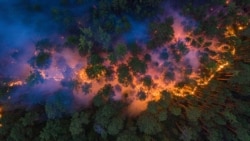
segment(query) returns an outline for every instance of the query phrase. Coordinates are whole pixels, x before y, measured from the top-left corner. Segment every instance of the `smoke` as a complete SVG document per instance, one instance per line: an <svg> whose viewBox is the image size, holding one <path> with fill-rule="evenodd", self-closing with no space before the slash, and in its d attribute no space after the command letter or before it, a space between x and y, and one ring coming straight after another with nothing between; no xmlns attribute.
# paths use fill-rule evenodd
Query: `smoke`
<svg viewBox="0 0 250 141"><path fill-rule="evenodd" d="M65 26L65 22L63 22L62 15L66 16L61 13L63 6L61 3L54 1L50 1L46 0L42 1L36 0L14 0L10 1L6 0L0 0L0 12L1 14L0 25L0 77L3 85L9 84L14 87L5 98L7 98L11 103L27 105L27 107L41 103L44 103L49 96L50 95L63 88L60 82L64 79L71 79L75 71L71 70L81 63L80 57L76 51L64 49L60 52L52 51L58 48L62 48L63 41L58 37L66 30ZM40 53L36 49L36 43L44 38L48 38L53 41L50 49L51 59L51 63L48 69L44 69L38 68L31 63L33 57ZM71 13L80 15L81 11L86 10L86 5L81 6L63 7L68 10L66 12L69 16ZM1 99L0 103L6 103L5 99ZM28 79L33 82L29 85ZM56 10L59 14L55 14Z"/></svg>
<svg viewBox="0 0 250 141"><path fill-rule="evenodd" d="M147 62L147 72L143 75L137 75L133 76L132 85L126 86L119 85L117 76L109 80L103 77L98 80L92 80L87 77L85 71L87 64L87 58L80 56L77 49L69 49L64 46L65 39L61 38L68 34L67 28L81 21L84 12L93 4L92 2L78 6L73 4L72 1L65 5L56 1L21 0L5 1L0 1L0 13L4 13L0 21L0 52L0 78L6 79L6 84L14 87L5 98L13 104L24 105L28 107L39 104L46 104L46 110L51 112L50 118L63 115L67 111L71 111L73 106L79 107L90 105L94 97L105 84L110 84L114 89L115 94L112 100L125 100L130 105L127 107L128 115L132 116L137 114L146 109L148 102L160 100L160 91L167 90L171 93L177 96L184 96L193 92L193 81L198 82L200 64L200 52L204 53L205 51L196 47L187 42L186 37L191 36L191 31L196 28L198 24L192 19L181 16L177 11L170 8L170 5L165 5L165 10L164 15L158 15L160 22L165 20L166 17L172 16L174 20L173 28L174 30L174 37L172 41L155 50L149 50L144 47L138 57L142 60L145 54L151 55L151 61ZM123 38L126 42L146 43L150 36L148 32L149 25L149 21L140 22L128 17L132 29L117 39ZM152 79L153 86L150 90L143 85L142 80L143 76L150 76ZM123 59L118 61L121 64L127 64L132 55L128 53ZM119 64L115 65L111 65L108 59L104 59L103 65L113 67L115 72ZM138 92L146 93L144 101L138 97ZM39 48L38 50L36 43L39 41L43 41ZM49 62L46 67L42 67L43 62ZM107 58L108 54L103 53L102 57ZM116 39L112 39L113 43L117 42ZM2 99L0 103L5 102ZM42 40L46 38L50 40ZM213 47L215 51L217 47Z"/></svg>
<svg viewBox="0 0 250 141"><path fill-rule="evenodd" d="M146 21L141 22L133 20L132 18L129 18L129 20L131 27L130 31L124 34L123 36L127 42L133 42L138 41L143 43L147 42L148 38L149 40L148 29L148 22Z"/></svg>

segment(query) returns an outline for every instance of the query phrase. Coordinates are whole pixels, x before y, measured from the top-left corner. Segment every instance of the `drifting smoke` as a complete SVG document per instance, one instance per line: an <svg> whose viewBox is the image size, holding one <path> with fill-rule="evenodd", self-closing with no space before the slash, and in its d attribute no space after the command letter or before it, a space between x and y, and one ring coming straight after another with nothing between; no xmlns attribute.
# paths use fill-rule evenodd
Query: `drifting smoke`
<svg viewBox="0 0 250 141"><path fill-rule="evenodd" d="M1 25L0 34L0 77L3 85L7 83L10 87L15 87L6 97L8 100L2 98L1 103L9 102L16 103L19 105L23 105L30 106L44 103L47 99L51 99L50 95L59 90L64 89L60 82L64 79L70 79L73 75L72 68L76 68L82 60L79 60L80 56L77 56L78 52L66 49L60 52L50 50L51 58L51 65L46 69L38 68L32 65L32 58L38 55L36 43L45 38L49 38L53 40L51 48L60 48L60 44L63 44L59 34L63 32L65 25L61 20L60 17L55 17L56 15L52 12L58 10L63 6L58 2L51 1L23 0L15 0L11 1L3 0L0 3L1 14L0 27ZM38 74L41 78L36 78L39 83L32 85L27 84L27 79L33 75L31 74ZM68 8L73 13L80 13L79 7L81 7L81 10L87 10L81 6Z"/></svg>
<svg viewBox="0 0 250 141"><path fill-rule="evenodd" d="M145 42L149 39L148 32L148 22L145 21L141 22L135 21L130 18L130 23L131 27L130 31L124 34L124 39L128 42L132 42L136 40L136 41L144 43Z"/></svg>
<svg viewBox="0 0 250 141"><path fill-rule="evenodd" d="M11 79L9 86L16 87L7 97L12 103L16 103L30 107L37 104L46 104L48 109L52 107L56 107L54 114L50 115L53 118L57 114L56 109L64 113L73 109L74 105L81 106L87 106L91 104L93 98L102 87L106 84L110 84L114 89L114 100L123 100L128 93L127 100L129 104L127 110L130 115L135 115L145 110L149 101L158 101L161 97L159 92L166 90L175 96L183 96L194 94L196 89L199 85L208 83L214 75L214 73L225 66L222 62L227 62L215 56L213 60L217 63L218 67L202 79L200 70L202 66L201 60L201 56L208 52L203 49L200 49L185 39L192 36L191 31L196 28L197 24L194 20L183 17L175 11L171 10L167 10L163 16L159 16L161 21L164 21L166 17L172 16L174 20L173 28L174 32L174 37L172 41L163 45L161 48L149 51L145 47L142 54L137 57L142 60L145 54L151 55L151 61L147 63L148 68L144 76L134 76L133 75L132 84L127 87L120 85L116 76L109 80L103 77L97 80L93 80L88 78L85 71L88 63L86 57L81 57L76 49L64 48L63 44L65 40L61 34L64 23L56 21L61 17L53 18L50 12L55 11L61 8L60 4L50 1L50 6L44 6L49 1L27 1L25 3L4 1L0 2L0 9L5 11L4 17L0 21L0 38L1 42L0 55L0 78ZM149 39L147 30L149 25L147 22L143 23L130 19L131 26L131 30L122 36L123 40L129 42L138 41L143 43ZM43 68L36 64L32 57L39 56L40 53L50 56L48 60L49 65ZM81 20L78 15L86 9L86 5L82 7L67 8L73 14L77 20ZM44 38L48 38L52 40L41 40L51 44L50 47L42 51L38 49L36 43ZM146 76L152 77L153 88L149 89L142 85L141 79ZM216 46L216 40L212 40L210 49L218 53L222 52L221 48ZM132 55L128 54L117 64L127 64ZM106 66L111 66L116 71L118 67L111 64L106 60L102 63ZM146 97L143 101L137 97L141 92L145 93ZM27 80L34 82L31 85L27 84ZM103 52L102 57L107 58L107 54ZM206 37L203 37L205 41L207 41ZM29 12L30 8L33 12Z"/></svg>

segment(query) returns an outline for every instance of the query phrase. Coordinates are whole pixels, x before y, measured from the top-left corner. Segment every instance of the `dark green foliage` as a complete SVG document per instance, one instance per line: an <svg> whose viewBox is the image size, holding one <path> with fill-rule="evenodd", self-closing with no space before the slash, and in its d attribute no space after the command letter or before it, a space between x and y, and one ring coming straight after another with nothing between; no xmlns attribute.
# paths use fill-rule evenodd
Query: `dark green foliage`
<svg viewBox="0 0 250 141"><path fill-rule="evenodd" d="M89 124L90 120L89 119L90 114L86 113L85 112L85 111L79 113L78 112L73 114L69 128L69 130L74 140L84 140L86 137L85 132L87 131L83 128L88 124Z"/></svg>
<svg viewBox="0 0 250 141"><path fill-rule="evenodd" d="M120 43L113 49L115 49L115 53L118 59L119 57L120 59L124 57L125 56L127 52L127 48L125 44L124 43Z"/></svg>
<svg viewBox="0 0 250 141"><path fill-rule="evenodd" d="M90 79L93 79L105 76L106 72L106 67L102 65L98 65L100 64L96 65L92 65L87 67L86 69L86 73Z"/></svg>
<svg viewBox="0 0 250 141"><path fill-rule="evenodd" d="M111 122L112 117L116 114L116 109L111 105L107 104L105 105L99 109L96 113L95 119L95 123L98 128L94 130L97 132L97 133L102 135L103 134L107 134L108 127L111 126L110 129L110 134L115 133L113 125L110 125L110 120ZM120 124L118 128L118 129L115 130L119 130L119 128L121 128ZM113 123L111 123L111 124L115 124Z"/></svg>
<svg viewBox="0 0 250 141"><path fill-rule="evenodd" d="M130 59L128 65L129 63L129 66L133 72L135 74L139 73L142 74L146 73L147 65L147 64L138 58L136 57L134 57Z"/></svg>
<svg viewBox="0 0 250 141"><path fill-rule="evenodd" d="M26 132L24 132L23 128L24 128L23 126L17 123L12 127L10 134L9 138L8 138L9 140L20 141L25 141L27 139L31 139L32 135L32 134L31 130L26 128ZM26 135L28 134L29 136Z"/></svg>
<svg viewBox="0 0 250 141"><path fill-rule="evenodd" d="M67 121L63 120L56 119L58 120L51 120L47 121L46 125L41 132L39 136L41 141L59 141L57 140L63 141L67 141L72 140L70 134L67 134L70 132L66 129L69 129L69 123Z"/></svg>
<svg viewBox="0 0 250 141"><path fill-rule="evenodd" d="M130 14L135 16L135 18L140 19L150 18L154 16L159 12L161 12L161 9L159 5L164 1L162 0L154 0L156 1L148 0L143 0L145 1L139 0L135 0L131 2L133 3L131 4L132 3L127 3L129 4L128 6L130 11L129 12ZM147 9L151 9L150 11Z"/></svg>
<svg viewBox="0 0 250 141"><path fill-rule="evenodd" d="M250 70L250 65L248 64L242 63L238 63L238 68L239 70L236 75L233 76L229 81L232 83L243 85L244 83L245 85L250 83L250 76L249 78L250 72L249 74Z"/></svg>
<svg viewBox="0 0 250 141"><path fill-rule="evenodd" d="M111 84L105 84L104 87L99 90L97 94L100 95L101 95L107 98L112 98L115 94L113 90L113 88Z"/></svg>
<svg viewBox="0 0 250 141"><path fill-rule="evenodd" d="M102 48L106 51L110 48L111 38L110 34L109 34L106 32L100 27L99 27L97 32L98 33L93 36L97 36L95 38L97 41L98 42L102 45Z"/></svg>
<svg viewBox="0 0 250 141"><path fill-rule="evenodd" d="M151 77L152 76L146 75L148 76L145 76L142 80L144 86L149 88L153 85L153 81Z"/></svg>
<svg viewBox="0 0 250 141"><path fill-rule="evenodd" d="M201 112L199 108L197 107L189 107L184 110L186 110L186 114L189 121L190 120L192 122L197 122L197 121L200 116Z"/></svg>
<svg viewBox="0 0 250 141"><path fill-rule="evenodd" d="M30 113L26 113L24 116L24 118L23 116L20 120L23 126L32 126L36 123L34 122L39 119L39 114L35 112L28 112Z"/></svg>
<svg viewBox="0 0 250 141"><path fill-rule="evenodd" d="M110 123L109 124L107 130L108 128L108 134L112 135L116 135L122 130L123 126L124 122L123 124L124 120L120 117L115 117L113 118L112 118Z"/></svg>
<svg viewBox="0 0 250 141"><path fill-rule="evenodd" d="M112 0L112 8L116 11L118 11L116 12L123 10L121 11L126 10L126 6L128 2L127 0Z"/></svg>
<svg viewBox="0 0 250 141"><path fill-rule="evenodd" d="M125 5L120 5L122 4L126 4L126 1L120 2L122 1L112 1L112 2L108 0L102 0L96 3L97 7L92 10L91 16L91 20L94 24L95 27L98 28L100 27L108 33L120 34L121 33L126 31L130 29L130 24L128 21L127 17L124 15L126 13L123 13L123 15L119 12L122 12L123 11L122 6L124 9Z"/></svg>
<svg viewBox="0 0 250 141"><path fill-rule="evenodd" d="M95 65L102 64L104 60L103 61L103 57L102 59L98 54L91 54L93 55L89 56L88 60L88 64L91 65Z"/></svg>
<svg viewBox="0 0 250 141"><path fill-rule="evenodd" d="M58 7L53 7L55 8L51 8L51 14L53 18L53 20L57 22L62 24L65 28L69 27L72 23L73 25L73 19L74 21L72 14L70 10L57 8Z"/></svg>
<svg viewBox="0 0 250 141"><path fill-rule="evenodd" d="M0 98L4 98L2 97L7 96L8 92L10 91L10 87L5 84L3 83L5 82L0 82Z"/></svg>
<svg viewBox="0 0 250 141"><path fill-rule="evenodd" d="M36 112L28 112L15 123L14 124L11 128L9 138L8 136L8 140L21 141L26 141L27 139L32 140L38 140L37 136L39 135L39 131L41 129L37 123L38 122L36 122L39 116ZM34 129L33 129L36 125L38 129L38 130Z"/></svg>
<svg viewBox="0 0 250 141"><path fill-rule="evenodd" d="M103 106L106 102L106 101L102 95L96 95L93 99L93 105L97 107Z"/></svg>
<svg viewBox="0 0 250 141"><path fill-rule="evenodd" d="M117 70L118 75L118 79L119 83L124 84L122 85L128 86L132 81L132 77L129 71L129 67L127 65L123 64L119 65L119 66Z"/></svg>
<svg viewBox="0 0 250 141"><path fill-rule="evenodd" d="M180 116L181 114L181 108L180 107L172 106L171 105L170 109L169 109L172 114L176 116Z"/></svg>
<svg viewBox="0 0 250 141"><path fill-rule="evenodd" d="M118 135L117 140L118 141L141 141L139 137L137 135L130 131L127 131L123 132L124 133Z"/></svg>
<svg viewBox="0 0 250 141"><path fill-rule="evenodd" d="M192 141L208 140L212 141L233 140L248 141L250 137L250 128L249 124L250 114L250 95L249 34L249 26L244 29L238 29L238 25L248 26L249 16L249 0L242 0L232 1L227 5L224 0L198 1L179 1L172 3L182 10L181 15L185 15L195 21L195 26L183 22L185 30L190 33L185 39L187 43L177 39L173 40L173 18L162 19L159 13L161 0L101 0L89 2L85 0L59 0L60 6L51 8L52 16L57 22L69 24L70 30L65 32L67 38L64 44L74 50L76 46L80 54L89 56L86 71L89 78L98 80L93 82L102 85L100 90L96 93L96 88L92 87L92 82L79 82L68 77L61 81L63 89L54 93L46 93L46 98L31 106L22 93L26 93L30 96L40 94L33 91L29 93L30 87L43 82L42 69L49 69L54 49L59 49L62 44L54 45L49 39L42 39L36 43L36 54L29 62L33 70L26 80L27 84L20 86L8 86L11 81L7 80L1 74L0 95L4 97L0 101L0 115L0 141L103 141L145 141L173 141L177 140ZM145 75L147 70L147 64L155 64L154 67L162 66L162 70L158 70L163 74L158 78L168 83L172 83L177 77L174 68L185 66L179 71L187 77L182 81L177 80L176 87L181 89L188 84L195 87L195 94L184 97L179 97L173 94L169 88L160 92L160 99L151 101L157 81L153 82L153 76ZM150 50L142 48L144 42L134 40L127 42L122 38L125 32L129 31L131 25L128 21L149 24L149 34L148 47L152 49L163 46L168 42L172 41L167 50L163 49L158 56L164 63L152 62ZM216 73L213 79L205 86L198 86L194 80L188 77L195 71L190 64L192 60L183 59L189 52L189 45L195 47L198 51L200 65L199 68L200 76L206 78L217 69L219 63L210 57L217 57L221 60L226 60L230 62L229 66ZM137 115L130 114L128 107L134 101L148 104L146 110ZM134 87L138 82L133 85L131 71L144 86L141 90L136 89L131 92L111 81L118 79L121 85ZM82 91L88 99L93 97L89 107L80 107L82 103L76 94L78 90ZM225 52L221 53L212 50L212 42L216 38L222 45ZM28 10L39 13L46 9L40 4L28 4ZM232 26L236 36L224 37L227 26ZM120 101L113 100L116 91L123 94ZM18 50L10 56L17 61L19 57ZM71 10L76 11L83 10L81 14L72 16ZM129 60L125 60L128 50L133 56ZM111 65L106 69L107 64L104 59L109 59ZM170 58L177 62L173 65L168 61ZM234 47L237 54L231 56ZM4 71L5 63L0 62ZM81 9L78 5L88 6ZM99 55L108 56L107 58L103 58ZM142 107L132 107L136 110ZM10 76L15 79L16 75ZM28 3L27 0L21 3ZM117 70L112 69L117 66Z"/></svg>
<svg viewBox="0 0 250 141"><path fill-rule="evenodd" d="M142 101L146 99L147 98L147 94L143 91L139 91L137 94L137 97Z"/></svg>
<svg viewBox="0 0 250 141"><path fill-rule="evenodd" d="M132 54L133 55L135 56L141 53L142 49L140 48L141 47L136 44L136 43L132 43L128 45L128 49Z"/></svg>
<svg viewBox="0 0 250 141"><path fill-rule="evenodd" d="M171 98L171 94L165 90L164 90L160 92L161 96L161 100L162 100L166 103L164 104L168 106L170 104Z"/></svg>
<svg viewBox="0 0 250 141"><path fill-rule="evenodd" d="M168 111L164 110L159 113L158 114L158 119L160 122L168 120L167 119L167 112Z"/></svg>
<svg viewBox="0 0 250 141"><path fill-rule="evenodd" d="M66 41L65 44L68 45L73 45L77 46L79 44L79 40L77 36L73 35L69 36L68 36Z"/></svg>
<svg viewBox="0 0 250 141"><path fill-rule="evenodd" d="M137 126L138 124L139 130L143 133L144 133L148 135L155 135L162 131L162 129L161 124L156 120L158 119L155 119L153 115L146 113L144 113L140 115L137 121Z"/></svg>
<svg viewBox="0 0 250 141"><path fill-rule="evenodd" d="M94 42L93 44L92 38L93 34L91 30L91 28L86 28L82 29L81 27L80 31L81 29L81 35L80 35L78 48L79 52L81 55L85 55L91 53L93 46Z"/></svg>
<svg viewBox="0 0 250 141"><path fill-rule="evenodd" d="M192 141L193 139L193 130L191 128L185 127L184 127L181 132L182 132L181 137L180 135L180 140L187 141Z"/></svg>
<svg viewBox="0 0 250 141"><path fill-rule="evenodd" d="M110 59L111 64L115 64L118 60L117 56L113 53L110 53L108 57L109 61Z"/></svg>
<svg viewBox="0 0 250 141"><path fill-rule="evenodd" d="M19 118L23 116L21 109L20 111L13 111L5 112L1 111L2 118L1 116L0 120L2 127L0 129L0 139L2 140L7 139L10 133L11 129L12 129L14 124L17 123ZM3 114L4 112L4 116Z"/></svg>
<svg viewBox="0 0 250 141"><path fill-rule="evenodd" d="M179 41L176 45L176 51L180 52L182 55L186 55L189 51L189 50L185 44L181 41Z"/></svg>
<svg viewBox="0 0 250 141"><path fill-rule="evenodd" d="M58 91L51 96L46 102L45 106L45 110L46 114L49 119L55 119L55 118L64 116L70 113L71 108L73 99L71 93L68 91L64 91L60 90L62 91Z"/></svg>
<svg viewBox="0 0 250 141"><path fill-rule="evenodd" d="M240 128L237 130L237 137L240 141L244 141L249 139L250 137L249 131L246 130L248 129Z"/></svg>
<svg viewBox="0 0 250 141"><path fill-rule="evenodd" d="M151 48L154 48L159 47L165 43L171 41L174 35L174 32L172 26L173 22L174 22L172 17L169 17L168 19L167 17L163 23L156 23L152 24L151 29L150 27L150 31L152 38L150 42L149 41L149 46L147 47Z"/></svg>
<svg viewBox="0 0 250 141"><path fill-rule="evenodd" d="M158 113L158 106L156 102L154 101L152 101L148 103L147 111L152 114L154 114Z"/></svg>
<svg viewBox="0 0 250 141"><path fill-rule="evenodd" d="M219 35L219 31L217 27L218 23L217 24L217 19L215 17L211 16L212 17L208 17L210 18L206 20L202 25L203 26L202 28L204 32L205 32L207 36L213 37L217 35L218 33Z"/></svg>

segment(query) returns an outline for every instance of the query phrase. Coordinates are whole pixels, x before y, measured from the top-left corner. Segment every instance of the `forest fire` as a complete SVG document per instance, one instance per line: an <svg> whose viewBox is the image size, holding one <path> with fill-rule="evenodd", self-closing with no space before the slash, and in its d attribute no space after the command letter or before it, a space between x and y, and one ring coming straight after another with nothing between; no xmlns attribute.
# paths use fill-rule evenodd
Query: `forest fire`
<svg viewBox="0 0 250 141"><path fill-rule="evenodd" d="M250 136L248 122L250 115L249 108L250 61L248 53L249 49L249 0L226 0L222 1L196 0L186 1L178 0L174 1L160 0L100 0L95 1L73 0L48 1L16 0L14 1L0 1L0 7L5 13L0 21L0 41L0 140L39 140L43 141L62 140L90 140L106 141L111 140L124 141L165 140L182 141L203 140L249 140Z"/></svg>
<svg viewBox="0 0 250 141"><path fill-rule="evenodd" d="M197 81L199 86L203 86L208 85L211 80L213 79L217 72L219 72L229 65L229 63L227 62L221 65L219 65L219 66L214 73L210 75L207 79L201 79Z"/></svg>

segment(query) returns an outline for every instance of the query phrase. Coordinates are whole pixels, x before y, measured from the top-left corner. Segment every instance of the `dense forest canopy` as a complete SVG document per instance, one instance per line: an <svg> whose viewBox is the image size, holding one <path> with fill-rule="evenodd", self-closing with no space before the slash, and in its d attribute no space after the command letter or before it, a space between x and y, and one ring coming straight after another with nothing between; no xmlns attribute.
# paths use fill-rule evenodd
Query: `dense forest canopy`
<svg viewBox="0 0 250 141"><path fill-rule="evenodd" d="M72 141L114 141L173 141L178 140L189 141L200 140L211 141L231 140L250 141L250 57L248 52L250 48L250 0L244 0L142 0L60 0L56 1L22 0L1 0L0 5L1 12L0 27L0 99L0 140L7 141Z"/></svg>

